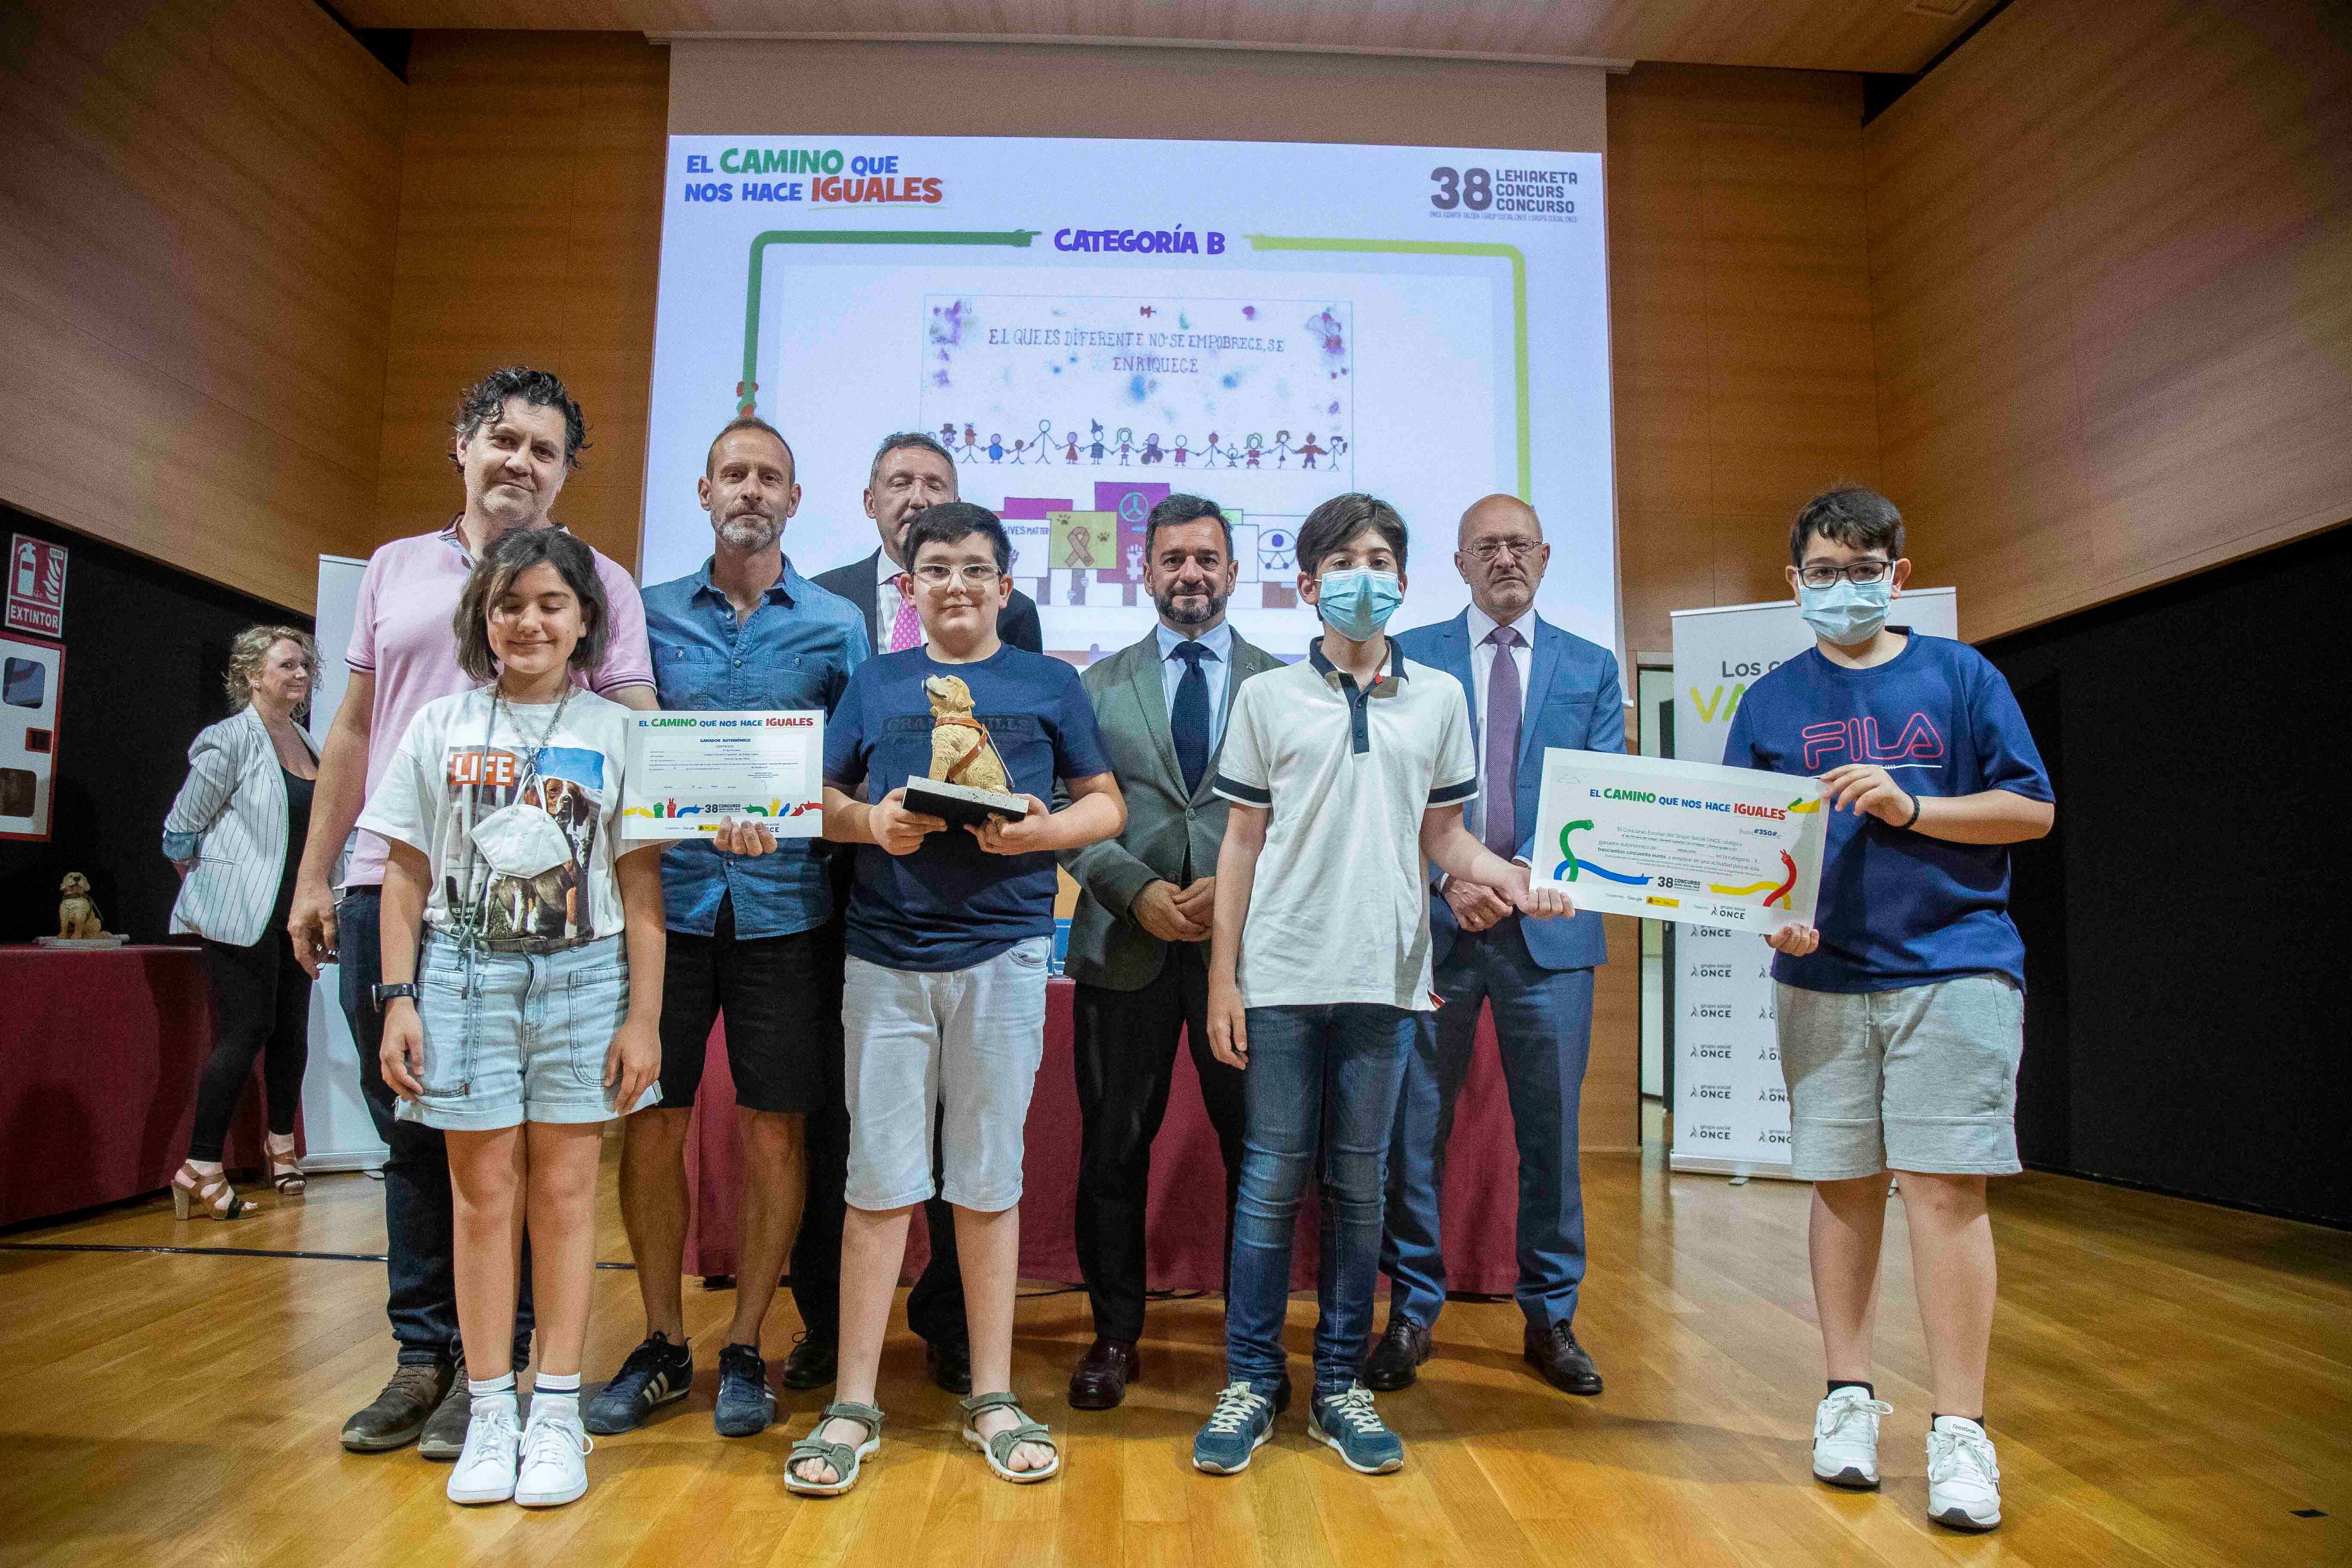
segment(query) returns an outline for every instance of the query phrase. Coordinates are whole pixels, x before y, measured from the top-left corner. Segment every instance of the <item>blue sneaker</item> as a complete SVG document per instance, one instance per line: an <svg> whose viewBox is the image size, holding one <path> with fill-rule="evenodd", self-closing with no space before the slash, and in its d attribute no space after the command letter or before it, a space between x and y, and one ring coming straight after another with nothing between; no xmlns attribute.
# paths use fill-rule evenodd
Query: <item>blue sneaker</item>
<svg viewBox="0 0 2352 1568"><path fill-rule="evenodd" d="M1192 1461L1197 1469L1211 1474L1236 1474L1247 1468L1256 1448L1269 1438L1276 1415L1272 1404L1244 1382L1233 1382L1221 1392L1215 1409L1194 1440Z"/></svg>
<svg viewBox="0 0 2352 1568"><path fill-rule="evenodd" d="M767 1382L765 1363L755 1344L729 1344L719 1353L720 1380L714 1414L714 1427L720 1436L741 1437L755 1436L765 1430L774 1418L775 1398Z"/></svg>
<svg viewBox="0 0 2352 1568"><path fill-rule="evenodd" d="M1310 1434L1337 1449L1349 1468L1364 1474L1388 1473L1402 1468L1404 1454L1402 1442L1379 1417L1371 1392L1360 1383L1351 1383L1343 1393L1318 1393L1312 1401Z"/></svg>
<svg viewBox="0 0 2352 1568"><path fill-rule="evenodd" d="M690 1391L694 1370L688 1345L671 1342L664 1332L653 1333L631 1352L619 1370L585 1405L583 1425L589 1433L610 1436L635 1429L657 1406L684 1397Z"/></svg>

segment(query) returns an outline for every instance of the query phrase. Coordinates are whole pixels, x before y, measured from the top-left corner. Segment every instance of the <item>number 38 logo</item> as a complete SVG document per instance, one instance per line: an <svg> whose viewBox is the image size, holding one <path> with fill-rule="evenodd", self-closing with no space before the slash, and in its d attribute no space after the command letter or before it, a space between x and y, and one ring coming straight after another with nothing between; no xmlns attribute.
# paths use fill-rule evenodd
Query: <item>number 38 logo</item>
<svg viewBox="0 0 2352 1568"><path fill-rule="evenodd" d="M1492 204L1491 173L1481 166L1458 171L1451 166L1440 166L1432 170L1430 177L1438 187L1430 196L1432 206L1439 210L1453 210L1459 207L1473 211L1486 211Z"/></svg>

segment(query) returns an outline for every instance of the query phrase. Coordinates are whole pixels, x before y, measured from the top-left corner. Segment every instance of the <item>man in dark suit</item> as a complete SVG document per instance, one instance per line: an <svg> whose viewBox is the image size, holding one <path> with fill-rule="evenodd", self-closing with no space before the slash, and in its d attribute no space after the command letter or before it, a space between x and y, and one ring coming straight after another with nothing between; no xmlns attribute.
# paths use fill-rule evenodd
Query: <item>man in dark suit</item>
<svg viewBox="0 0 2352 1568"><path fill-rule="evenodd" d="M1466 1074L1482 999L1492 1006L1519 1151L1517 1298L1526 1318L1525 1355L1552 1384L1572 1394L1599 1394L1602 1380L1570 1327L1586 1264L1577 1136L1581 1085L1588 1057L1595 967L1607 959L1601 917L1525 922L1489 889L1437 877L1433 880L1433 984L1444 1005L1423 1016L1407 1068L1389 1162L1381 1267L1392 1282L1388 1330L1368 1359L1364 1383L1381 1392L1412 1384L1446 1293L1439 1230L1439 1202L1456 1097ZM1454 563L1471 590L1471 607L1447 622L1402 633L1395 639L1408 658L1454 674L1468 698L1482 784L1470 825L1495 852L1529 863L1546 748L1622 752L1624 729L1618 667L1612 652L1540 620L1532 603L1549 558L1536 511L1516 497L1488 495L1463 516Z"/></svg>
<svg viewBox="0 0 2352 1568"><path fill-rule="evenodd" d="M877 655L898 651L923 641L912 598L900 591L904 536L914 516L925 507L959 499L955 460L936 438L914 431L887 436L874 458L862 501L879 536L879 548L865 560L816 575L815 584L862 607ZM831 1058L825 1110L810 1115L806 1134L808 1184L803 1218L789 1266L793 1294L805 1328L779 1375L785 1386L806 1390L834 1382L837 1358L839 1271L848 1152L848 1118L838 1055ZM928 1265L908 1298L908 1323L927 1343L927 1372L940 1386L958 1394L971 1393L970 1352L952 1215L944 1200L935 1197L924 1205L931 1249ZM1014 589L998 616L998 636L1004 643L1033 652L1044 651L1034 601ZM838 940L849 897L853 856L830 856L834 934Z"/></svg>
<svg viewBox="0 0 2352 1568"><path fill-rule="evenodd" d="M865 560L816 575L814 584L859 605L866 615L872 652L877 656L902 650L923 641L911 598L899 593L898 580L905 569L901 543L911 518L927 506L960 500L956 462L936 437L918 432L900 432L887 437L874 458L863 499L866 513L876 524L880 547ZM998 637L1011 646L1042 653L1042 635L1035 604L1030 596L1014 588L998 618Z"/></svg>
<svg viewBox="0 0 2352 1568"><path fill-rule="evenodd" d="M1070 1379L1072 1407L1106 1410L1121 1403L1127 1383L1139 1375L1146 1285L1145 1229L1150 1149L1165 1113L1180 1033L1187 1037L1206 1108L1221 1147L1229 1220L1240 1171L1245 1115L1243 1071L1213 1060L1207 1037L1207 942L1227 804L1211 789L1226 714L1242 682L1280 661L1244 641L1224 618L1236 574L1230 522L1214 502L1177 493L1158 503L1145 525L1144 584L1159 609L1159 625L1140 641L1087 667L1082 678L1129 810L1121 835L1062 857L1079 889L1065 970L1074 984L1074 1051L1082 1132L1076 1219L1077 1257L1091 1299L1097 1336Z"/></svg>

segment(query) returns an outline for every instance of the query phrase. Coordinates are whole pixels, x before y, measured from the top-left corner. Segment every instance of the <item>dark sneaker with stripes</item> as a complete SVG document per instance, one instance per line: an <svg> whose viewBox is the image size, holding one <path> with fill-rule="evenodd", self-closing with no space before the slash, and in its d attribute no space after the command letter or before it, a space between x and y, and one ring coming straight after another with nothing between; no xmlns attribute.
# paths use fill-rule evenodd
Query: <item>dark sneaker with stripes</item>
<svg viewBox="0 0 2352 1568"><path fill-rule="evenodd" d="M693 1379L693 1363L688 1345L671 1342L665 1333L656 1332L633 1350L613 1378L586 1405L583 1426L593 1435L614 1435L635 1429L658 1406L687 1396Z"/></svg>
<svg viewBox="0 0 2352 1568"><path fill-rule="evenodd" d="M768 1384L764 1360L755 1345L740 1343L724 1346L719 1354L719 1384L714 1414L714 1426L719 1436L729 1437L751 1437L765 1430L774 1420L775 1398Z"/></svg>

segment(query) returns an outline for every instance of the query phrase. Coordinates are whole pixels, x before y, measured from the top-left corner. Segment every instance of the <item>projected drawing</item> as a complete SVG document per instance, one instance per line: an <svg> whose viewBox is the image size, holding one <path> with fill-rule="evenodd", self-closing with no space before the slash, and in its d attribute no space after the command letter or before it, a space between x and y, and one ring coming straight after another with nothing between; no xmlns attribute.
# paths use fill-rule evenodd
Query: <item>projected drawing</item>
<svg viewBox="0 0 2352 1568"><path fill-rule="evenodd" d="M1301 511L1349 480L1355 392L1352 302L1325 299L1179 299L930 293L924 298L920 423L961 436L954 447L967 463L1056 462L1064 468L1246 469L1267 480L1251 494L1265 504L1295 503ZM1036 431L1026 448L975 432ZM1094 563L1098 571L1124 565L1108 559Z"/></svg>

